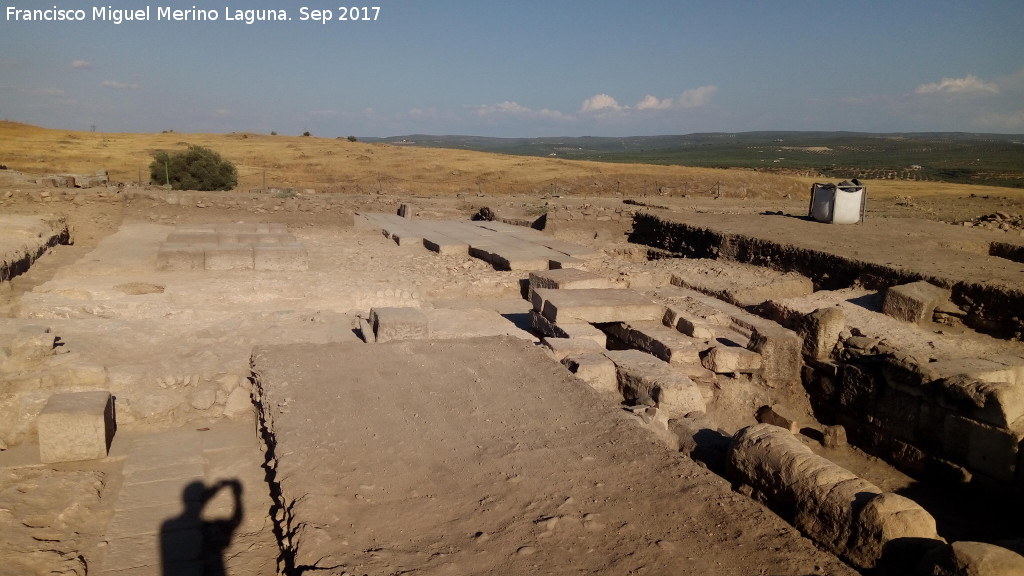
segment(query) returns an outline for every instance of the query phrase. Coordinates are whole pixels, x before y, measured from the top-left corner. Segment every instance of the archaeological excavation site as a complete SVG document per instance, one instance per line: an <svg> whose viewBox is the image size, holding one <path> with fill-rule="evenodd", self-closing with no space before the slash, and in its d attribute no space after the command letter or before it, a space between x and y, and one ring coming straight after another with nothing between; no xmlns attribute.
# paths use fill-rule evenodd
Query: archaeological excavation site
<svg viewBox="0 0 1024 576"><path fill-rule="evenodd" d="M828 223L809 217L807 195L713 195L539 192L530 197L477 194L185 192L99 181L77 187L6 171L0 197L0 575L373 575L584 574L1021 576L1024 568L1024 231L1021 199L955 198L943 201L979 210L959 223L942 218L943 205L870 198L853 224Z"/></svg>

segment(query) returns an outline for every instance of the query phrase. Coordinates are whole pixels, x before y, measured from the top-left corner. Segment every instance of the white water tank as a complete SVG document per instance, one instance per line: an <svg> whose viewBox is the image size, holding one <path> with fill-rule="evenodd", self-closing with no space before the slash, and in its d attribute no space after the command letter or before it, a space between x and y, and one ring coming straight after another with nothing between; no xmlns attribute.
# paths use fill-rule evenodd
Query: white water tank
<svg viewBox="0 0 1024 576"><path fill-rule="evenodd" d="M809 214L815 221L837 224L848 224L859 223L863 218L867 192L866 187L856 183L843 182L839 184L824 184L816 183L812 185Z"/></svg>

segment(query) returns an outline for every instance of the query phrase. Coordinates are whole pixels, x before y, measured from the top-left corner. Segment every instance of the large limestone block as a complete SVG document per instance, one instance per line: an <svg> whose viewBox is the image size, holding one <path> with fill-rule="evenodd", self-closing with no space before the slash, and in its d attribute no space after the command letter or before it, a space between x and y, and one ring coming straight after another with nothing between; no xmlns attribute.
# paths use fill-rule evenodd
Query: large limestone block
<svg viewBox="0 0 1024 576"><path fill-rule="evenodd" d="M845 327L845 313L838 307L819 308L806 316L801 323L800 334L803 338L803 354L810 358L820 360L827 360L838 341L841 333Z"/></svg>
<svg viewBox="0 0 1024 576"><path fill-rule="evenodd" d="M769 382L799 382L801 369L803 365L801 353L802 347L802 340L797 333L772 322L766 320L757 323L752 332L747 347L751 351L759 353L762 359L761 376Z"/></svg>
<svg viewBox="0 0 1024 576"><path fill-rule="evenodd" d="M939 389L942 394L942 402L977 420L999 427L1008 427L1024 417L1024 383L995 382L978 380L967 376L957 376L939 381Z"/></svg>
<svg viewBox="0 0 1024 576"><path fill-rule="evenodd" d="M746 349L732 346L720 346L713 347L702 356L701 362L704 367L718 374L737 373L753 373L759 371L762 365L762 358L760 354Z"/></svg>
<svg viewBox="0 0 1024 576"><path fill-rule="evenodd" d="M894 318L917 324L930 322L937 306L950 298L950 290L936 286L924 281L920 281L899 286L890 287L886 292L883 303L883 313Z"/></svg>
<svg viewBox="0 0 1024 576"><path fill-rule="evenodd" d="M562 322L566 317L593 323L644 321L662 321L665 314L665 307L632 290L595 288L567 290L537 289L533 300L534 308L541 312L545 318L553 322ZM538 303L542 303L543 309L537 309Z"/></svg>
<svg viewBox="0 0 1024 576"><path fill-rule="evenodd" d="M380 343L395 340L422 339L429 337L429 320L419 309L407 307L383 307L372 309L370 313L370 322L373 327L376 342Z"/></svg>
<svg viewBox="0 0 1024 576"><path fill-rule="evenodd" d="M682 416L694 412L706 412L705 400L700 387L684 374L669 364L649 354L636 350L607 351L605 355L616 364L619 388L625 398L640 404L644 403L656 405L670 416Z"/></svg>
<svg viewBox="0 0 1024 576"><path fill-rule="evenodd" d="M86 392L60 393L52 395L39 415L38 424L40 458L43 463L50 463L98 459L106 457L116 427L113 398L108 391L88 391Z"/></svg>
<svg viewBox="0 0 1024 576"><path fill-rule="evenodd" d="M254 269L269 271L304 271L308 269L308 251L302 244L258 244L253 246Z"/></svg>

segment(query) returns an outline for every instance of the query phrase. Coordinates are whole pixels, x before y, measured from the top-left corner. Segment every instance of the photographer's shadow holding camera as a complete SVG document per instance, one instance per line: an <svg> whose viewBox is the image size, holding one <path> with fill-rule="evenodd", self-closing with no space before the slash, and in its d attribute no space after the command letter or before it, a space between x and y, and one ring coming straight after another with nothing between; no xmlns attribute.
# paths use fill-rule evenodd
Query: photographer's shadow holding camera
<svg viewBox="0 0 1024 576"><path fill-rule="evenodd" d="M189 483L183 491L184 510L181 515L167 520L161 525L160 544L162 576L180 576L191 575L224 576L226 572L224 561L224 551L230 544L234 533L243 520L242 485L237 479L220 481L208 487L201 481ZM229 488L232 496L232 511L228 517L209 520L203 518L203 509L224 488Z"/></svg>

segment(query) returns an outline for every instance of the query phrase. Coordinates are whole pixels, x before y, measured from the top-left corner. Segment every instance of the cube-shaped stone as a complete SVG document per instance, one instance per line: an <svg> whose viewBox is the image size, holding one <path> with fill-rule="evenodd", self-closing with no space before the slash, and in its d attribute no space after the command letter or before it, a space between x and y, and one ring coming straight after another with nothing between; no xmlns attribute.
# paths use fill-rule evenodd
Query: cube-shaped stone
<svg viewBox="0 0 1024 576"><path fill-rule="evenodd" d="M254 267L254 262L253 249L251 245L235 245L222 245L207 248L204 254L206 270L222 271L229 270L252 270Z"/></svg>
<svg viewBox="0 0 1024 576"><path fill-rule="evenodd" d="M925 281L919 281L909 284L890 287L886 292L883 304L883 313L894 318L917 324L930 322L936 306L950 298L950 290L933 285Z"/></svg>
<svg viewBox="0 0 1024 576"><path fill-rule="evenodd" d="M113 398L108 391L87 391L85 392L61 393L52 395L38 417L38 429L40 458L43 463L50 463L98 459L106 457L116 428Z"/></svg>
<svg viewBox="0 0 1024 576"><path fill-rule="evenodd" d="M308 251L302 244L258 244L253 246L254 270L283 271L303 271L308 270Z"/></svg>
<svg viewBox="0 0 1024 576"><path fill-rule="evenodd" d="M370 313L370 322L373 328L376 343L380 343L395 340L421 339L429 337L429 323L427 318L419 309L407 307L383 307L372 309Z"/></svg>

